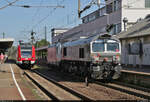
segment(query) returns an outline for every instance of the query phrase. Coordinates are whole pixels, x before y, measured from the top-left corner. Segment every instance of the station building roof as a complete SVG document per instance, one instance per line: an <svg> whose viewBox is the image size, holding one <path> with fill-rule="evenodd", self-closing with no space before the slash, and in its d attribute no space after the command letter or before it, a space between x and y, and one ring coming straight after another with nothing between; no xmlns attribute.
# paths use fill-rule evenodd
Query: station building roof
<svg viewBox="0 0 150 102"><path fill-rule="evenodd" d="M119 33L121 34L118 34L119 39L125 39L139 37L145 36L149 36L150 34L150 18L145 18L147 19L144 19L138 22L134 25L131 27L127 29L129 30Z"/></svg>
<svg viewBox="0 0 150 102"><path fill-rule="evenodd" d="M5 51L12 46L12 45L14 41L14 39L12 38L0 38L0 51Z"/></svg>

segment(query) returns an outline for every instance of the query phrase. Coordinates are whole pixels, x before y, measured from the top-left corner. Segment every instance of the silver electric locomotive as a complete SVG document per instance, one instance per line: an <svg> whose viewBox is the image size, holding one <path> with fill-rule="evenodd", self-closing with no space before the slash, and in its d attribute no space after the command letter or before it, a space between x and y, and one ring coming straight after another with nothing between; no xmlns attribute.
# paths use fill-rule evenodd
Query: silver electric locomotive
<svg viewBox="0 0 150 102"><path fill-rule="evenodd" d="M48 64L53 64L59 66L60 69L66 71L73 73L82 75L83 76L87 76L91 77L95 79L105 79L103 80L111 79L115 79L119 78L120 74L121 67L120 63L121 47L119 40L118 41L115 37L108 34L103 34L105 35L98 35L86 38L82 38L72 41L70 41L63 43L60 42L54 46L55 45L50 46L48 49L48 56L47 58Z"/></svg>

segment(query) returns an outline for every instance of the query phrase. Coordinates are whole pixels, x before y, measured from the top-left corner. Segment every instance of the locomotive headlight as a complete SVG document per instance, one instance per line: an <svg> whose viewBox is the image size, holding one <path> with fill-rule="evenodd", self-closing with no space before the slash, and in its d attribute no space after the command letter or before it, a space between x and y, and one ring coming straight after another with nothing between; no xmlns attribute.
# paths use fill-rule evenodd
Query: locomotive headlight
<svg viewBox="0 0 150 102"><path fill-rule="evenodd" d="M113 61L116 61L116 56L113 56Z"/></svg>
<svg viewBox="0 0 150 102"><path fill-rule="evenodd" d="M35 60L34 56L33 58L32 56L32 60Z"/></svg>
<svg viewBox="0 0 150 102"><path fill-rule="evenodd" d="M122 68L120 64L119 63L116 67L115 65L115 70L116 72L120 72Z"/></svg>
<svg viewBox="0 0 150 102"><path fill-rule="evenodd" d="M115 56L114 55L112 60L118 62L116 61L120 61L120 56L118 55Z"/></svg>
<svg viewBox="0 0 150 102"><path fill-rule="evenodd" d="M116 55L116 60L119 61L120 61L120 56L118 55Z"/></svg>
<svg viewBox="0 0 150 102"><path fill-rule="evenodd" d="M96 61L94 60L99 60L99 57L95 54L91 54L91 55L92 60Z"/></svg>

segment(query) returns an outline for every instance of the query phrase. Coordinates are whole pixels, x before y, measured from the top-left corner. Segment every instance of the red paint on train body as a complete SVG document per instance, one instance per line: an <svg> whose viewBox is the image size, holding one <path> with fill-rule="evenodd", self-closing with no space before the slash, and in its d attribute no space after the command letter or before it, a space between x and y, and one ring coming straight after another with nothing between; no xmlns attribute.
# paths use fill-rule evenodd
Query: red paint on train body
<svg viewBox="0 0 150 102"><path fill-rule="evenodd" d="M26 46L18 45L17 54L17 58L15 59L17 59L16 63L19 65L21 65L21 66L29 69L35 64L36 58L35 51L35 47L32 45L28 46L30 45Z"/></svg>

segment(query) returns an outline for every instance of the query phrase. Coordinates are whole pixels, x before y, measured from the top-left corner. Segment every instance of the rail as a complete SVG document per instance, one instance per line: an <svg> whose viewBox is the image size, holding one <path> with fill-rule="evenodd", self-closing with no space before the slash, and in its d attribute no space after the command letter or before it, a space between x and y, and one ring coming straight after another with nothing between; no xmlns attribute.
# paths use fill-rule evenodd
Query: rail
<svg viewBox="0 0 150 102"><path fill-rule="evenodd" d="M110 83L104 83L97 81L95 81L95 83L103 86L117 90L125 93L139 97L150 100L150 95L149 90L148 88L146 92L146 88L144 88L132 85L128 84L126 84L119 82L115 81Z"/></svg>
<svg viewBox="0 0 150 102"><path fill-rule="evenodd" d="M69 93L73 96L79 98L76 100L80 99L78 100L93 100L91 99L90 98L79 93L65 86L60 84L54 80L36 71L31 70L33 71L28 72L30 71L26 71L24 72L26 76L34 82L34 84L36 84L49 98L53 100L68 100L66 99L62 99L58 98L56 94L52 93L48 90L42 85L41 84L41 83L36 80L35 79L31 74L34 73L35 74L36 72L36 77L38 74L38 76L43 78L49 82L52 83L58 87L64 90Z"/></svg>

